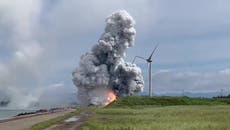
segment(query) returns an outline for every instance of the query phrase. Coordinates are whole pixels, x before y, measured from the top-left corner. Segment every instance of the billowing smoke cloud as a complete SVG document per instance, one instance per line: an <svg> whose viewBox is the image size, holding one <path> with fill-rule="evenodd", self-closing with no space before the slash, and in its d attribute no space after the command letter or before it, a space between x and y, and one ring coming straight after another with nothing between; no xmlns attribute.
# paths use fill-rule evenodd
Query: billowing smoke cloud
<svg viewBox="0 0 230 130"><path fill-rule="evenodd" d="M0 3L0 40L0 46L1 50L0 61L0 102L2 102L2 106L4 106L16 109L16 108L23 109L29 107L29 103L36 101L38 95L34 94L37 90L37 88L42 80L44 76L43 69L42 69L44 61L43 56L45 49L37 38L36 33L36 28L39 24L38 20L39 20L41 12L42 4L41 0L17 0L13 1L5 0L1 0Z"/></svg>
<svg viewBox="0 0 230 130"><path fill-rule="evenodd" d="M106 96L107 91L112 91L118 96L127 96L139 92L143 90L144 84L143 78L141 74L141 69L134 64L129 63L124 61L126 49L134 45L135 32L134 26L135 22L131 16L124 10L121 10L114 13L106 19L106 26L105 31L102 35L97 44L93 47L91 51L81 56L81 59L78 67L74 70L73 74L73 82L78 89L78 98L82 104L93 104L98 105L103 104L108 97Z"/></svg>

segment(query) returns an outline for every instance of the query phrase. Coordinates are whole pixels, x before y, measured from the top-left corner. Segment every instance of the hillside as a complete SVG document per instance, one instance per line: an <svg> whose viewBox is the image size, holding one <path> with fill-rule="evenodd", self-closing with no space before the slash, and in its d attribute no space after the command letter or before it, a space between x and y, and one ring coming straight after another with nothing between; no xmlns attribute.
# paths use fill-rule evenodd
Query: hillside
<svg viewBox="0 0 230 130"><path fill-rule="evenodd" d="M109 105L108 107L118 107L139 106L148 105L165 106L184 105L230 105L230 98L198 98L180 97L156 97L138 96L129 96L131 97L126 97L120 98Z"/></svg>

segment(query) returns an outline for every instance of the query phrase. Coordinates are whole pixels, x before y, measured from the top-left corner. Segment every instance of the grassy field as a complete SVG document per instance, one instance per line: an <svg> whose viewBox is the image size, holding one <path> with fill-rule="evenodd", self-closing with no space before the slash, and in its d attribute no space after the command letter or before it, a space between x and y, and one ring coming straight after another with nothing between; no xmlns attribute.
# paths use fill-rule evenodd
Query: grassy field
<svg viewBox="0 0 230 130"><path fill-rule="evenodd" d="M230 106L222 105L218 106L214 105L215 106L172 106L158 107L154 106L142 107L141 106L134 108L112 108L94 109L97 115L89 121L84 125L82 126L82 130L141 130L230 130Z"/></svg>
<svg viewBox="0 0 230 130"><path fill-rule="evenodd" d="M117 101L105 108L95 108L92 110L96 112L95 116L81 127L82 130L230 130L230 107L229 103L230 99L212 99L190 98L182 97L184 98L161 97L156 97L152 98L144 97L127 97L129 98L124 98Z"/></svg>

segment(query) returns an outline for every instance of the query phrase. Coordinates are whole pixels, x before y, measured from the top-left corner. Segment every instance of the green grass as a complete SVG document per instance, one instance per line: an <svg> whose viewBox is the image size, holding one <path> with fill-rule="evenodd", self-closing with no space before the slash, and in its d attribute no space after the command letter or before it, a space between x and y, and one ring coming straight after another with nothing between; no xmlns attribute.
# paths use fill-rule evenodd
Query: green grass
<svg viewBox="0 0 230 130"><path fill-rule="evenodd" d="M151 97L153 98L145 97L126 97L112 103L105 108L96 108L94 109L96 116L90 120L81 127L82 130L230 130L230 99L215 99L199 98L177 97Z"/></svg>
<svg viewBox="0 0 230 130"><path fill-rule="evenodd" d="M197 98L179 97L150 97L152 98L141 96L134 96L130 97L125 97L118 100L110 104L108 107L130 107L139 105L143 106L144 105L155 105L159 106L184 105L230 105L230 98L225 98L221 99L215 98L217 99L211 98Z"/></svg>
<svg viewBox="0 0 230 130"><path fill-rule="evenodd" d="M139 106L135 108L112 108L94 109L97 115L86 123L80 128L83 130L230 130L230 105L211 105L213 106L205 105L201 105L197 106L193 105L186 106L145 106L143 107Z"/></svg>
<svg viewBox="0 0 230 130"><path fill-rule="evenodd" d="M57 124L65 120L66 119L67 119L73 116L78 114L79 112L80 114L81 109L78 109L74 112L72 112L67 114L63 116L57 117L53 119L51 119L47 121L46 121L36 124L30 128L28 129L25 130L42 130L46 128L55 124Z"/></svg>

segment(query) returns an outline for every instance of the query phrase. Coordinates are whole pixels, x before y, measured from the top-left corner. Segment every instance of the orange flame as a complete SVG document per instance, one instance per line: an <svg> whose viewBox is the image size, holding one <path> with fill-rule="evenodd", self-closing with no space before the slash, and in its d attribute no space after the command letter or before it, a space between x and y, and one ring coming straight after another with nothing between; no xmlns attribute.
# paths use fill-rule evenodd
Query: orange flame
<svg viewBox="0 0 230 130"><path fill-rule="evenodd" d="M107 96L107 101L105 102L105 106L116 100L117 97L116 96L114 92L113 91L109 91L107 94L108 98Z"/></svg>

